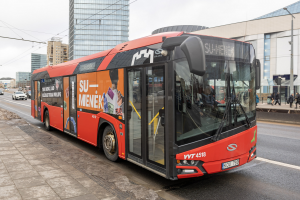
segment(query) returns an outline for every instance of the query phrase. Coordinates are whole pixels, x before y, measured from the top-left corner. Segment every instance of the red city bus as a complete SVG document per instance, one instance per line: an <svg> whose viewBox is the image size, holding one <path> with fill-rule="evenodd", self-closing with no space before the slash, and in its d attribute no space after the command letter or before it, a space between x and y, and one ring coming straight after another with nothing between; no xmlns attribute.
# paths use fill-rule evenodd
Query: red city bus
<svg viewBox="0 0 300 200"><path fill-rule="evenodd" d="M112 49L74 60L54 66L48 66L34 71L32 77L31 115L45 124L47 130L55 128L90 144L103 149L106 157L113 162L120 158L136 164L171 180L193 177L225 171L245 164L256 158L256 147L257 135L255 98L257 90L260 86L260 63L255 57L255 53L251 44L234 40L201 35L197 35L180 32L168 32L154 35L123 43Z"/></svg>

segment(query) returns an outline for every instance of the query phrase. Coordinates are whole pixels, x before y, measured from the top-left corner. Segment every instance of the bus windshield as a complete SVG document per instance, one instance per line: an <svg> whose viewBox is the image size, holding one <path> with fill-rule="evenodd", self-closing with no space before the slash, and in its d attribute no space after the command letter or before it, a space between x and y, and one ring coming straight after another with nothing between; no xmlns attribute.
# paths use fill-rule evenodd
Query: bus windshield
<svg viewBox="0 0 300 200"><path fill-rule="evenodd" d="M254 67L249 63L221 60L207 60L206 63L207 68L204 76L198 76L190 72L187 60L183 58L174 61L175 79L175 96L176 100L175 104L176 134L177 142L181 141L192 142L197 136L197 139L201 139L209 137L215 133L222 121L223 115L225 111L228 95L232 95L233 88L235 91L235 97L230 98L237 98L244 109L248 118L252 119L255 115L255 74ZM232 106L232 113L236 113L234 118L234 115L226 122L224 127L228 126L229 121L233 124L244 121L245 117L238 106ZM227 67L229 67L231 77L231 81L227 83L226 79Z"/></svg>

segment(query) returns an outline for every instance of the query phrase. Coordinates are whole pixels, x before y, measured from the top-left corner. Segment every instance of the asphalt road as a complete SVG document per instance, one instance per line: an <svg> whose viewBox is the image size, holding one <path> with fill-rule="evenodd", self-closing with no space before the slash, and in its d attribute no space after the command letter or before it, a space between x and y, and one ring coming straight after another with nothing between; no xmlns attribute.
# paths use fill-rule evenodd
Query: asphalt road
<svg viewBox="0 0 300 200"><path fill-rule="evenodd" d="M151 172L126 161L121 161L117 163L109 162L101 151L100 152L94 147L68 135L56 130L52 131L51 134L71 143L84 151L96 156L106 162L111 164L122 170L133 183L139 184L156 191L162 198L175 200L178 199L265 199L300 199L300 126L258 122L258 137L257 152L258 158L250 163L235 169L221 173L198 178L175 181L169 181ZM16 113L30 123L44 130L42 123L32 118L30 112L30 100L22 100L14 101L11 97L12 94L6 92L5 95L0 95L0 107Z"/></svg>

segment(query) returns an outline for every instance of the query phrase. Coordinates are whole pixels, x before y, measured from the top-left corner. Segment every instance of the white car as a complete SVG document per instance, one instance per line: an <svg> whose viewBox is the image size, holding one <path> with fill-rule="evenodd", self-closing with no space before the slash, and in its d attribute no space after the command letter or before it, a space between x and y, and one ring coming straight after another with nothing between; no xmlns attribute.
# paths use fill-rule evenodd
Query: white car
<svg viewBox="0 0 300 200"><path fill-rule="evenodd" d="M22 92L21 91L17 91L13 93L12 98L14 100L22 99L23 100L27 100L27 96Z"/></svg>

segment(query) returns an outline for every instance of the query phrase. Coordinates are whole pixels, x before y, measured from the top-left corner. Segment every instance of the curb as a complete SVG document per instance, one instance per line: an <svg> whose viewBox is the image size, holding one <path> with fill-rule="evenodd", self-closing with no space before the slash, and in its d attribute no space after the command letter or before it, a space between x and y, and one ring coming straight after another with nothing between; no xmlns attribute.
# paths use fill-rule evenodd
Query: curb
<svg viewBox="0 0 300 200"><path fill-rule="evenodd" d="M287 125L291 124L292 125L300 125L300 122L288 121L277 120L263 119L257 119L257 122L261 122L259 121L264 122L273 122L282 124Z"/></svg>

